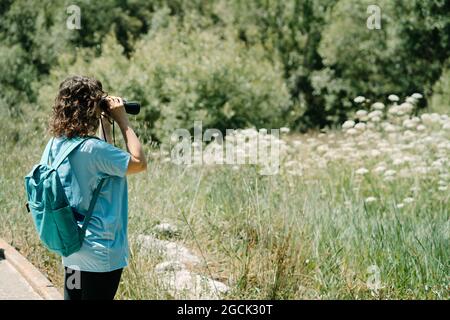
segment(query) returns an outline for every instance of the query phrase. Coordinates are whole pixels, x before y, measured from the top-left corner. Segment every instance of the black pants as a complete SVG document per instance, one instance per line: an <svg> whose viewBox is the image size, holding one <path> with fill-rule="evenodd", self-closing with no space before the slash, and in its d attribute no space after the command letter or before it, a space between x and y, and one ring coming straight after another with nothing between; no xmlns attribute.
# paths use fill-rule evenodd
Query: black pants
<svg viewBox="0 0 450 320"><path fill-rule="evenodd" d="M123 269L120 269L109 272L90 272L74 270L67 267L65 267L64 280L64 300L113 300L117 290Z"/></svg>

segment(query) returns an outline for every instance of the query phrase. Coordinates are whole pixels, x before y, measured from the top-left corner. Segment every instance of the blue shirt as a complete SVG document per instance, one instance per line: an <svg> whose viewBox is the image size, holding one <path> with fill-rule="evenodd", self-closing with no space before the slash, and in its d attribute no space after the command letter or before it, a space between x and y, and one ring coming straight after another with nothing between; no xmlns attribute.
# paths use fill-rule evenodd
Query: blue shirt
<svg viewBox="0 0 450 320"><path fill-rule="evenodd" d="M128 211L128 192L126 175L130 154L102 140L92 138L85 141L77 148L63 161L58 169L58 173L70 204L78 212L82 214L87 212L93 193L101 178L105 179L94 208L91 220L88 225L84 241L80 250L67 257L63 257L64 266L83 271L98 272L107 272L128 266L128 244L127 233ZM65 147L63 138L56 137L53 143L49 159L54 160L60 150ZM83 222L79 222L80 228Z"/></svg>

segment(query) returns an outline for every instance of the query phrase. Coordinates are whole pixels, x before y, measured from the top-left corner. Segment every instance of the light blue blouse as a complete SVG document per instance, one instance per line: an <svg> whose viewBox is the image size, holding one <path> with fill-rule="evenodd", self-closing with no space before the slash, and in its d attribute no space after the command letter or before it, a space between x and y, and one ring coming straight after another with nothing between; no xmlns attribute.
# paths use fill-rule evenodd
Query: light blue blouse
<svg viewBox="0 0 450 320"><path fill-rule="evenodd" d="M71 206L79 213L84 214L88 209L94 189L96 188L101 178L105 178L103 185L93 211L92 217L89 223L83 245L80 250L67 257L63 257L63 265L77 270L95 272L107 272L128 266L128 244L127 233L128 211L128 194L126 174L130 157L129 153L100 139L91 138L85 141L66 158L57 170ZM50 156L52 161L61 149L65 148L64 139L56 137L53 143Z"/></svg>

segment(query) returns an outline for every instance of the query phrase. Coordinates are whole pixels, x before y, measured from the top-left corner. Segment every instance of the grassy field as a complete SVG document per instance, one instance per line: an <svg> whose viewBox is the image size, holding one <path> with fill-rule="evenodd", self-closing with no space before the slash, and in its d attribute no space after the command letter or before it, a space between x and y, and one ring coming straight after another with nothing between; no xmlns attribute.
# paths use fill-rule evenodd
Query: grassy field
<svg viewBox="0 0 450 320"><path fill-rule="evenodd" d="M270 176L259 175L257 166L242 166L237 169L230 166L177 166L149 154L158 154L151 146L146 146L150 158L148 172L129 177L131 261L124 274L117 299L166 299L171 297L160 283L152 268L162 260L158 255L143 254L133 240L134 236L149 233L158 222L170 222L182 230L176 239L194 251L208 263L208 267L199 271L230 284L232 289L226 298L254 299L449 299L449 246L450 122L448 116L428 115L417 118L405 114L398 108L389 113L375 114L358 113L359 125L349 122L340 130L302 135L285 134L282 138L284 149L281 173ZM12 123L2 119L0 183L0 236L17 248L51 279L57 286L62 287L62 270L59 257L48 253L40 244L24 206L25 198L23 177L39 159L48 137L43 134L44 118L31 112L27 117Z"/></svg>

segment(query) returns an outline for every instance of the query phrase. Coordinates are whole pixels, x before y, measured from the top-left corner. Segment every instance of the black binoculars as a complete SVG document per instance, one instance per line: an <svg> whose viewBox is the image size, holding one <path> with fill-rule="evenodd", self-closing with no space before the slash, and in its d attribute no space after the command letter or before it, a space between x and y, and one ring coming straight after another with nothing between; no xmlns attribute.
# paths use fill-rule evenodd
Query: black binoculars
<svg viewBox="0 0 450 320"><path fill-rule="evenodd" d="M141 109L140 103L135 101L128 101L124 99L122 99L125 110L128 114L137 115L140 111L140 107ZM107 100L106 99L102 99L99 104L100 108L106 112L108 108Z"/></svg>

